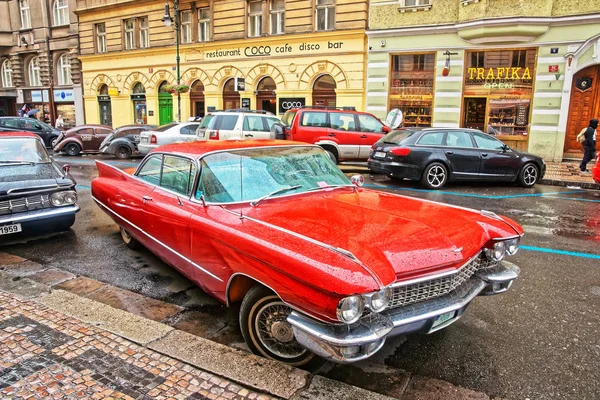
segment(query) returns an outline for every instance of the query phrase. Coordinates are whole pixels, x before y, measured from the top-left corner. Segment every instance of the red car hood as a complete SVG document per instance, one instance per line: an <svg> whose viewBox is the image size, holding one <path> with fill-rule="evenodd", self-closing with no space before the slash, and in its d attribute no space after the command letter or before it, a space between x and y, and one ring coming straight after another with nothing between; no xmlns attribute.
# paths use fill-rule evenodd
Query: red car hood
<svg viewBox="0 0 600 400"><path fill-rule="evenodd" d="M345 188L331 191L262 201L257 207L244 209L245 215L305 236L314 240L349 251L361 261L371 274L379 278L381 284L386 285L400 278L406 278L449 268L457 268L465 261L476 254L492 238L511 237L524 232L514 221L487 216L478 211L387 193L369 190L353 193Z"/></svg>

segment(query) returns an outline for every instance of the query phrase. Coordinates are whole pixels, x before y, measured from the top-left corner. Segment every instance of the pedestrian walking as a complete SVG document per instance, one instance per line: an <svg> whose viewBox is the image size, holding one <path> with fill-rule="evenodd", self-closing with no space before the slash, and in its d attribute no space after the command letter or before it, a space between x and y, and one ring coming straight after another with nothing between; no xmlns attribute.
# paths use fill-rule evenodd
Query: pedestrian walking
<svg viewBox="0 0 600 400"><path fill-rule="evenodd" d="M584 152L584 155L580 165L580 169L583 174L591 174L586 168L588 162L594 159L596 150L596 141L597 135L596 130L598 126L598 119L591 119L588 127L584 133L584 139L582 143Z"/></svg>
<svg viewBox="0 0 600 400"><path fill-rule="evenodd" d="M55 124L55 128L62 130L64 127L64 122L62 114L59 114L56 120Z"/></svg>

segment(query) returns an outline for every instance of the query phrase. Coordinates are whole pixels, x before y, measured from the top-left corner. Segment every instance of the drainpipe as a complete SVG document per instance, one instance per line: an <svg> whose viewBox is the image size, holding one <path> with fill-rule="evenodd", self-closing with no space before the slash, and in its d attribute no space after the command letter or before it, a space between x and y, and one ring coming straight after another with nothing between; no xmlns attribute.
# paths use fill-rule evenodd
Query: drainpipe
<svg viewBox="0 0 600 400"><path fill-rule="evenodd" d="M52 28L51 18L52 18L50 3L50 0L46 0L45 3L46 6L47 22L48 35L46 37L47 55L48 59L49 71L49 91L50 113L50 122L53 127L55 123L54 111L53 78L54 80L53 71L53 64L52 53L50 47L50 43Z"/></svg>

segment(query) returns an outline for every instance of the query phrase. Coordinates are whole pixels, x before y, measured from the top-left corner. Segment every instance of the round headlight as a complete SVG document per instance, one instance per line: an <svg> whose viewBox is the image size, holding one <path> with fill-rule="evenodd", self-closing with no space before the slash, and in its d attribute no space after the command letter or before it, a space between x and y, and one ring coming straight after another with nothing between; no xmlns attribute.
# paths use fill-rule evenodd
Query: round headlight
<svg viewBox="0 0 600 400"><path fill-rule="evenodd" d="M72 204L76 203L77 199L77 195L76 192L70 191L64 194L64 202L67 204Z"/></svg>
<svg viewBox="0 0 600 400"><path fill-rule="evenodd" d="M516 238L506 241L506 252L508 255L512 255L516 254L519 248L519 238Z"/></svg>
<svg viewBox="0 0 600 400"><path fill-rule="evenodd" d="M360 296L350 296L343 299L338 303L337 310L337 316L340 321L350 324L357 321L361 316L364 310L364 299Z"/></svg>
<svg viewBox="0 0 600 400"><path fill-rule="evenodd" d="M492 259L496 261L499 261L503 259L506 253L506 246L505 242L501 241L495 243L492 249Z"/></svg>
<svg viewBox="0 0 600 400"><path fill-rule="evenodd" d="M64 193L60 192L56 192L58 193L53 193L50 197L50 203L54 206L59 206L63 205L65 201L64 198Z"/></svg>
<svg viewBox="0 0 600 400"><path fill-rule="evenodd" d="M372 293L368 298L368 302L367 305L370 310L374 312L381 312L386 308L390 298L391 292L390 288L385 288L377 292Z"/></svg>

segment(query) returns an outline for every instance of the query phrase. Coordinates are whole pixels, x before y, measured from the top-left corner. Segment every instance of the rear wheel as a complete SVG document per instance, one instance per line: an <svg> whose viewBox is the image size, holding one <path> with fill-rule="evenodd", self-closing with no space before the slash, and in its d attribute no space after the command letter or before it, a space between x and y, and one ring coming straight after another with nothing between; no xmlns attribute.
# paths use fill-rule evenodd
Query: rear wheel
<svg viewBox="0 0 600 400"><path fill-rule="evenodd" d="M120 227L120 231L123 242L125 243L128 248L133 249L137 248L138 247L138 243L131 235L127 230L122 227Z"/></svg>
<svg viewBox="0 0 600 400"><path fill-rule="evenodd" d="M75 143L68 143L70 144L66 145L64 150L67 155L72 156L76 156L80 153L81 149L79 145Z"/></svg>
<svg viewBox="0 0 600 400"><path fill-rule="evenodd" d="M336 164L338 163L338 159L336 154L333 151L326 149L325 150L333 162Z"/></svg>
<svg viewBox="0 0 600 400"><path fill-rule="evenodd" d="M422 185L430 189L438 189L443 187L446 183L448 179L448 170L443 164L438 162L435 162L428 165L425 169L422 175L421 180Z"/></svg>
<svg viewBox="0 0 600 400"><path fill-rule="evenodd" d="M292 326L287 322L287 318L292 311L277 295L259 284L251 288L242 301L239 320L242 333L247 345L253 353L290 365L314 368L321 365L324 361L300 345L295 338Z"/></svg>
<svg viewBox="0 0 600 400"><path fill-rule="evenodd" d="M132 153L131 149L127 146L123 145L118 147L115 153L116 157L120 159L126 159L130 157Z"/></svg>
<svg viewBox="0 0 600 400"><path fill-rule="evenodd" d="M532 163L527 163L529 164L524 165L519 173L518 178L518 182L520 186L528 188L534 186L538 179L539 175L539 171L536 165Z"/></svg>

